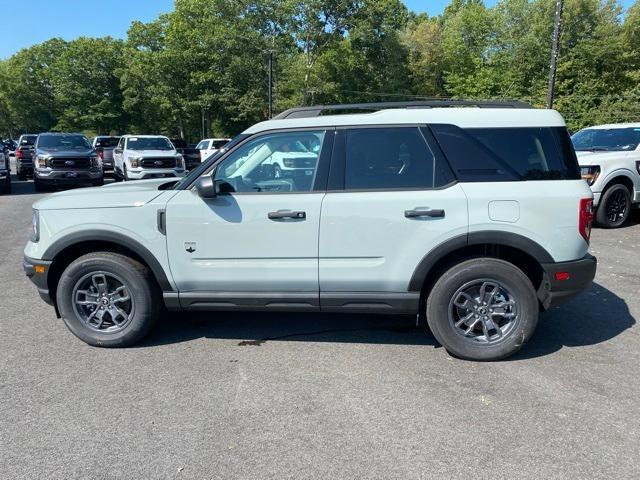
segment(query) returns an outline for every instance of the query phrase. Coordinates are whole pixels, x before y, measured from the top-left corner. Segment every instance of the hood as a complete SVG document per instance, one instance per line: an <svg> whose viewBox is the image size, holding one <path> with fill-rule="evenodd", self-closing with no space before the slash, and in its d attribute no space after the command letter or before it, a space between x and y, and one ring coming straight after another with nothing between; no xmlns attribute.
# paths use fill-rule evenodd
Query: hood
<svg viewBox="0 0 640 480"><path fill-rule="evenodd" d="M128 153L130 156L151 157L160 157L177 156L178 152L175 150L129 150Z"/></svg>
<svg viewBox="0 0 640 480"><path fill-rule="evenodd" d="M608 152L606 151L576 151L578 162L580 166L600 165L603 163L608 161L627 158L629 152L621 151Z"/></svg>
<svg viewBox="0 0 640 480"><path fill-rule="evenodd" d="M92 155L96 154L95 150L91 148L87 149L83 148L75 149L68 149L57 147L45 148L41 147L37 149L36 154L43 155L52 156L57 157L55 156L74 157L83 158Z"/></svg>
<svg viewBox="0 0 640 480"><path fill-rule="evenodd" d="M33 208L40 210L78 209L132 207L141 206L151 201L164 192L157 187L168 182L168 178L159 179L141 180L133 182L114 183L100 187L92 187L69 190L52 194L34 203Z"/></svg>

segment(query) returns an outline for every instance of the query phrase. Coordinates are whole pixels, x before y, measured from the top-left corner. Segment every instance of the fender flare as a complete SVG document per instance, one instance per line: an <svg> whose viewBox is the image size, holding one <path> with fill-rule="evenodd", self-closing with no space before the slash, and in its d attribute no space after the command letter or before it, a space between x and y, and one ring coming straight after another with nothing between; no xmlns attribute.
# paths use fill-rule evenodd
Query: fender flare
<svg viewBox="0 0 640 480"><path fill-rule="evenodd" d="M432 268L442 259L453 252L462 248L469 246L485 244L490 244L511 247L524 251L536 260L539 264L550 263L554 263L553 257L540 245L536 242L528 238L518 234L510 232L498 231L478 231L456 236L440 244L425 255L415 269L409 283L408 291L420 292Z"/></svg>
<svg viewBox="0 0 640 480"><path fill-rule="evenodd" d="M65 235L54 242L44 251L42 258L48 260L54 260L56 256L63 250L76 244L89 241L100 241L113 243L129 249L138 255L148 265L162 290L163 292L174 291L162 266L151 252L144 246L137 241L130 238L122 234L106 230L92 229Z"/></svg>

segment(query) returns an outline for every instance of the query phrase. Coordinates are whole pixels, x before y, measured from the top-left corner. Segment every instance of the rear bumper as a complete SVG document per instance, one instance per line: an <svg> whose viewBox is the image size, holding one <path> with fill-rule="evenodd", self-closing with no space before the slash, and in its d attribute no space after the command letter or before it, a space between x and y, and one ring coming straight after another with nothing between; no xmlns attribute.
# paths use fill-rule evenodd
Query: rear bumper
<svg viewBox="0 0 640 480"><path fill-rule="evenodd" d="M588 254L581 259L573 261L543 264L544 274L544 278L542 284L538 290L538 297L543 307L546 309L559 305L571 299L588 288L594 279L597 267L597 259L593 256Z"/></svg>
<svg viewBox="0 0 640 480"><path fill-rule="evenodd" d="M52 262L50 261L35 259L25 256L23 260L23 269L26 275L37 288L39 294L42 299L43 300L50 305L53 305L53 301L50 297L47 281L47 276Z"/></svg>

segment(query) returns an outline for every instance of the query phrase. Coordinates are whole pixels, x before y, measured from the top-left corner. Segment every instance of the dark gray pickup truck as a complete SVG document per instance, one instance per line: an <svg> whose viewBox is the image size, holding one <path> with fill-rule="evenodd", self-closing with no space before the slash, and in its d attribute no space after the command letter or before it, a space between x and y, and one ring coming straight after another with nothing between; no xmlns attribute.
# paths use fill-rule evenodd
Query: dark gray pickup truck
<svg viewBox="0 0 640 480"><path fill-rule="evenodd" d="M84 135L80 134L56 133L45 133L38 135L34 147L34 183L36 191L44 191L49 187L79 185L91 185L98 186L103 184L104 178L102 166L98 155Z"/></svg>
<svg viewBox="0 0 640 480"><path fill-rule="evenodd" d="M114 171L114 164L113 151L118 144L120 139L118 136L98 136L93 139L92 145L101 159L102 163L103 171Z"/></svg>
<svg viewBox="0 0 640 480"><path fill-rule="evenodd" d="M33 175L33 148L37 135L35 134L22 134L19 139L17 148L15 152L16 164L16 173L19 180L26 180L28 175Z"/></svg>

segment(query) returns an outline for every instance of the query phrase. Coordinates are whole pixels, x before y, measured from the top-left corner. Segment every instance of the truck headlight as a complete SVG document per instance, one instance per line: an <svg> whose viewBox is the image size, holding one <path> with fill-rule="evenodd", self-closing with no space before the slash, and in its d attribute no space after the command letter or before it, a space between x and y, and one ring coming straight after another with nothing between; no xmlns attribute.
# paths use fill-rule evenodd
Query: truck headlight
<svg viewBox="0 0 640 480"><path fill-rule="evenodd" d="M177 165L179 168L186 169L184 157L180 154L177 157Z"/></svg>
<svg viewBox="0 0 640 480"><path fill-rule="evenodd" d="M30 238L31 242L36 243L40 240L40 221L39 210L33 208L32 223L32 230Z"/></svg>
<svg viewBox="0 0 640 480"><path fill-rule="evenodd" d="M593 185L597 179L600 173L600 166L586 166L581 168L581 177L587 182L589 186Z"/></svg>
<svg viewBox="0 0 640 480"><path fill-rule="evenodd" d="M132 168L136 168L140 167L141 161L141 157L130 157L129 160Z"/></svg>
<svg viewBox="0 0 640 480"><path fill-rule="evenodd" d="M47 168L47 161L48 157L47 156L39 155L37 156L38 168L43 169Z"/></svg>
<svg viewBox="0 0 640 480"><path fill-rule="evenodd" d="M101 166L101 162L100 158L96 155L94 156L90 156L90 164L92 168L97 168Z"/></svg>

